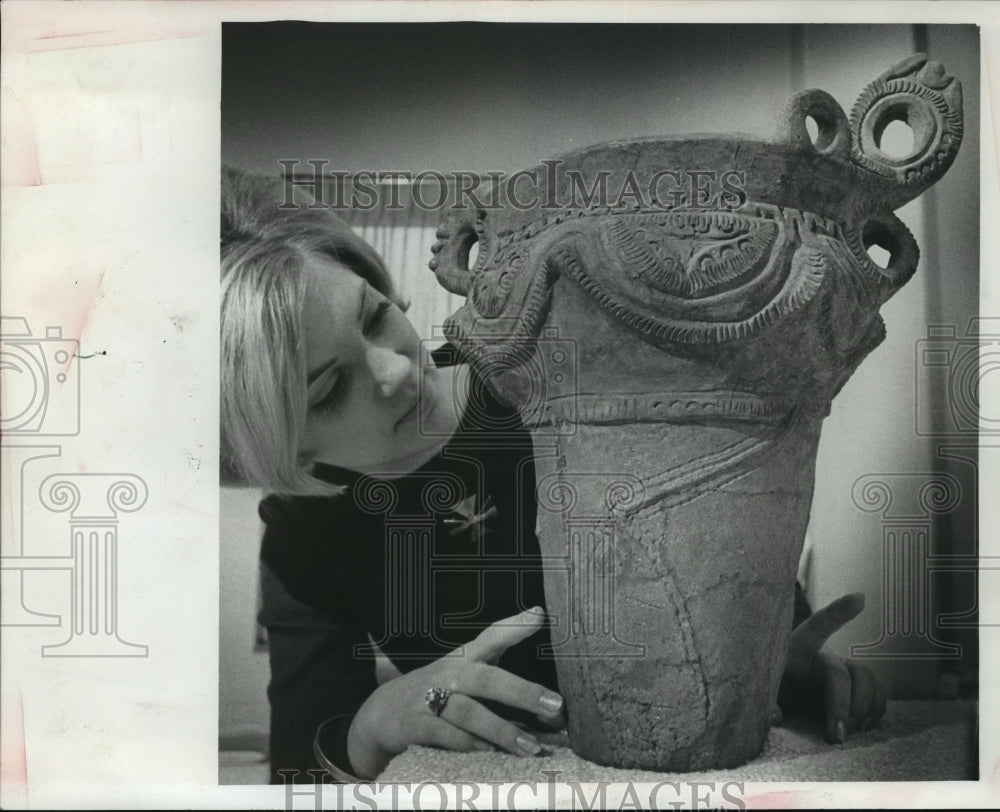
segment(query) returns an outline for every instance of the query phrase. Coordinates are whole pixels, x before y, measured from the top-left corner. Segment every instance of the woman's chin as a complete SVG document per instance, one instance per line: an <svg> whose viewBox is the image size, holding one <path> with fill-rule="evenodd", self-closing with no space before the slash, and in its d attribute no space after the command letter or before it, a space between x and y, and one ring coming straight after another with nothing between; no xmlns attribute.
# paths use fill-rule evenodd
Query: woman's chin
<svg viewBox="0 0 1000 812"><path fill-rule="evenodd" d="M400 448L398 454L392 459L376 465L367 465L361 473L375 476L398 477L411 473L419 468L435 456L447 440L447 437L437 437L423 436L420 443L408 443L404 448Z"/></svg>

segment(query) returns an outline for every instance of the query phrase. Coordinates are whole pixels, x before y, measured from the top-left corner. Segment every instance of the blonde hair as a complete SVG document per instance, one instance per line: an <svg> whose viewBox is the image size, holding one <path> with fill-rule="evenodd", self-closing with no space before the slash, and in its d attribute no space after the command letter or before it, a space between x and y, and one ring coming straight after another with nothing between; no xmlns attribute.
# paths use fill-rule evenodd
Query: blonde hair
<svg viewBox="0 0 1000 812"><path fill-rule="evenodd" d="M322 255L361 277L405 309L396 296L388 273L379 255L330 210L316 207L315 199L297 187L287 188L279 178L244 172L223 165L221 193L220 254L221 267L220 380L221 477L223 484L253 485L284 495L332 495L343 489L312 476L311 463L298 453L306 419L306 372L302 318L306 281L303 266L310 255Z"/></svg>

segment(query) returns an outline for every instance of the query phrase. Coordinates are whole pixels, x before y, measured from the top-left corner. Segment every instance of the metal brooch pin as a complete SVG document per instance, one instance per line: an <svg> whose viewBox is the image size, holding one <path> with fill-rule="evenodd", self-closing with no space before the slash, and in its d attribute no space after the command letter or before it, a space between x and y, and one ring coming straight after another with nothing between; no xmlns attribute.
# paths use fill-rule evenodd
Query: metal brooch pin
<svg viewBox="0 0 1000 812"><path fill-rule="evenodd" d="M487 519L496 516L498 512L492 501L492 496L487 496L480 512L474 512L474 507L477 499L476 495L472 495L456 505L453 510L464 518L448 518L443 520L444 524L452 526L452 535L462 532Z"/></svg>

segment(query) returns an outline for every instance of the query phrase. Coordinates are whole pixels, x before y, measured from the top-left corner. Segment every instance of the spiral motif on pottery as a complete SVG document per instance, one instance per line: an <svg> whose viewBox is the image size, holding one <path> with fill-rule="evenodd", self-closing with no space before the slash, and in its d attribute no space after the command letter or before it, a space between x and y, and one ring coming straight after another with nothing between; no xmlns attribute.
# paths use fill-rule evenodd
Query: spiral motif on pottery
<svg viewBox="0 0 1000 812"><path fill-rule="evenodd" d="M857 507L867 513L885 512L891 505L893 500L892 489L888 482L869 475L857 479L852 489L852 500Z"/></svg>
<svg viewBox="0 0 1000 812"><path fill-rule="evenodd" d="M604 495L605 506L609 511L620 510L626 510L640 503L646 494L642 482L636 478L628 476L612 482L605 488Z"/></svg>
<svg viewBox="0 0 1000 812"><path fill-rule="evenodd" d="M571 512L575 506L578 499L578 491L573 485L561 478L561 474L552 474L545 477L537 486L539 508L540 507L553 512Z"/></svg>
<svg viewBox="0 0 1000 812"><path fill-rule="evenodd" d="M357 507L367 513L375 515L392 512L398 501L398 493L396 487L388 481L369 476L365 476L358 480L353 489L354 500Z"/></svg>
<svg viewBox="0 0 1000 812"><path fill-rule="evenodd" d="M903 186L928 186L940 177L952 162L959 148L963 136L961 84L953 77L946 74L940 62L928 61L926 54L917 54L899 63L870 84L860 96L851 113L852 155L856 163L872 172L891 179ZM888 125L896 121L903 121L912 129L913 143L907 155L893 156L881 150L882 137Z"/></svg>
<svg viewBox="0 0 1000 812"><path fill-rule="evenodd" d="M956 478L946 474L940 474L929 480L920 488L918 496L919 503L923 509L929 513L943 514L954 510L958 505L961 499L962 487Z"/></svg>
<svg viewBox="0 0 1000 812"><path fill-rule="evenodd" d="M619 221L601 221L575 233L565 233L550 249L548 259L554 266L553 276L571 279L601 308L652 342L695 344L732 342L749 338L807 306L821 288L826 266L808 262L794 252L802 244L797 234L825 233L831 225L820 217L791 208L756 204L752 213L698 212L651 215L641 223L647 234L659 227L660 240L671 243L683 260L684 288L671 292L653 280L659 264L632 253L620 239L634 228L627 220L647 216L630 214ZM722 225L731 230L723 237Z"/></svg>
<svg viewBox="0 0 1000 812"><path fill-rule="evenodd" d="M64 512L76 509L81 499L80 491L76 484L60 477L65 475L55 475L45 479L40 486L39 495L40 500L47 509L53 512Z"/></svg>
<svg viewBox="0 0 1000 812"><path fill-rule="evenodd" d="M432 478L423 486L421 493L421 499L424 509L430 513L442 512L452 510L463 495L462 481L453 475L441 473L435 473Z"/></svg>
<svg viewBox="0 0 1000 812"><path fill-rule="evenodd" d="M769 254L777 233L774 223L722 212L639 214L624 216L612 220L604 234L607 246L619 259L629 275L638 281L669 295L687 299L706 295L717 288L729 286L735 280L758 268Z"/></svg>
<svg viewBox="0 0 1000 812"><path fill-rule="evenodd" d="M507 302L513 283L514 271L508 267L483 273L477 278L472 291L472 302L477 311L482 315L491 318L499 316ZM497 262L503 262L499 257Z"/></svg>
<svg viewBox="0 0 1000 812"><path fill-rule="evenodd" d="M116 481L108 488L106 496L108 506L112 511L131 512L139 510L145 503L148 492L144 482L137 479L130 478Z"/></svg>

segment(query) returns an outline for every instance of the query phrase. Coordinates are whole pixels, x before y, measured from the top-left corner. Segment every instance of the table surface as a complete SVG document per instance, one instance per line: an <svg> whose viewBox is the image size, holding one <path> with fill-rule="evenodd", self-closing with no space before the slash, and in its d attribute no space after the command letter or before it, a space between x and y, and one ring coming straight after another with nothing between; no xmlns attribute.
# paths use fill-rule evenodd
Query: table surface
<svg viewBox="0 0 1000 812"><path fill-rule="evenodd" d="M972 701L890 701L883 720L872 730L851 735L844 744L832 745L823 740L820 722L791 721L770 730L763 754L740 768L692 773L662 773L605 767L583 760L571 751L566 733L538 734L545 747L540 755L530 759L502 752L484 753L457 753L425 747L412 747L392 760L378 780L387 782L452 781L546 781L551 771L559 771L558 781L655 782L665 780L756 781L916 781L974 780L978 777L977 703Z"/></svg>
<svg viewBox="0 0 1000 812"><path fill-rule="evenodd" d="M566 732L537 734L545 747L540 755L530 759L505 753L460 753L415 746L393 759L378 779L382 782L461 781L482 782L547 781L555 770L559 781L655 782L665 780L752 781L919 781L976 780L978 776L977 720L979 707L975 701L889 701L884 719L871 731L853 734L843 745L825 743L819 723L792 721L771 729L763 752L758 758L737 769L691 773L661 773L605 767L583 760L571 751ZM256 752L222 751L219 762L219 784L266 785L270 771L266 755Z"/></svg>

